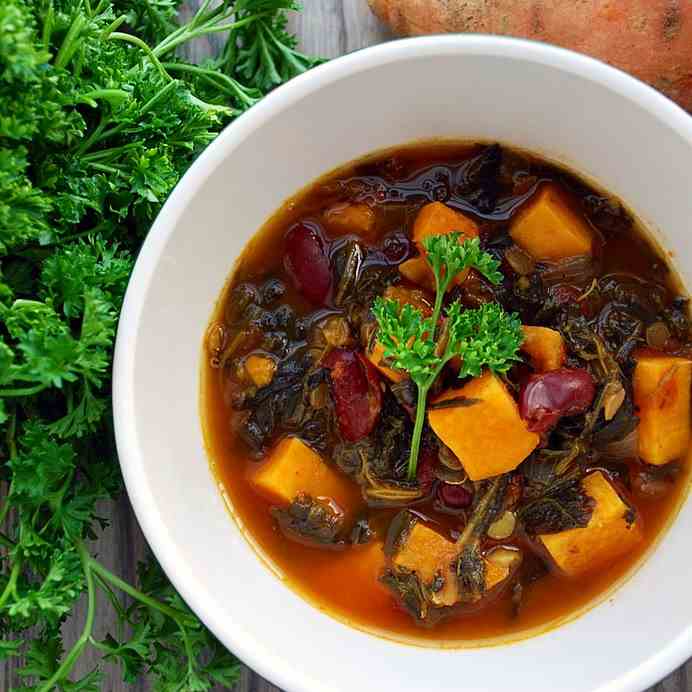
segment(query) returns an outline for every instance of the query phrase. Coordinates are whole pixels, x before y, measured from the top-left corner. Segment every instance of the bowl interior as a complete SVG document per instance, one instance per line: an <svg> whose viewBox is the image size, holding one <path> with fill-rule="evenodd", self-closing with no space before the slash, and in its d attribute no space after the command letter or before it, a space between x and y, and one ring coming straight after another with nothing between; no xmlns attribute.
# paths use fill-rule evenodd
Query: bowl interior
<svg viewBox="0 0 692 692"><path fill-rule="evenodd" d="M692 529L692 506L687 503L655 552L624 586L587 614L553 631L509 646L449 651L409 647L357 631L318 611L285 586L257 557L229 516L208 464L199 421L200 356L203 336L217 298L242 247L282 201L331 168L376 150L431 136L504 141L567 164L622 198L652 227L686 279L692 272L692 246L687 240L692 201L685 181L692 162L692 129L685 114L650 89L599 63L558 49L525 42L483 37L435 37L399 42L362 51L322 67L280 89L227 129L194 165L168 201L142 249L126 299L118 337L114 394L118 445L129 493L150 544L181 594L226 645L265 676L290 690L399 690L508 689L555 690L641 690L684 660L692 651L692 600L688 596L692 559L687 538Z"/></svg>

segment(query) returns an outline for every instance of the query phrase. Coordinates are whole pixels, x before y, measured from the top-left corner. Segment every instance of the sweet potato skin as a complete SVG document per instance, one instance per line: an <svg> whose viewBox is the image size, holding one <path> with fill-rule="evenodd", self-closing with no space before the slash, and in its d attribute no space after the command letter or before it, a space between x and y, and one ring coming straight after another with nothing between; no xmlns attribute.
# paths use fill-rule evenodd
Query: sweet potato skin
<svg viewBox="0 0 692 692"><path fill-rule="evenodd" d="M372 11L397 34L410 35L445 33L485 33L521 37L551 43L592 56L630 73L659 90L688 110L692 110L692 4L678 0L571 0L523 0L368 0Z"/></svg>

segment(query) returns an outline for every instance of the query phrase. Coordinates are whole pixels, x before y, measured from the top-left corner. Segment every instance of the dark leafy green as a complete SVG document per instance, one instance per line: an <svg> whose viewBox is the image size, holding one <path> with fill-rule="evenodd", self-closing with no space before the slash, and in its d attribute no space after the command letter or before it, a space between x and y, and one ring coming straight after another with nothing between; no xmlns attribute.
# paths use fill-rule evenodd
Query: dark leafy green
<svg viewBox="0 0 692 692"><path fill-rule="evenodd" d="M296 538L310 543L325 544L332 544L336 542L344 526L344 516L328 503L311 497L311 496L301 492L291 503L287 508L276 507L272 509L272 514L281 530L291 538Z"/></svg>
<svg viewBox="0 0 692 692"><path fill-rule="evenodd" d="M526 480L523 500L518 509L518 516L523 521L526 531L533 535L554 533L573 528L584 527L589 523L594 507L594 501L583 490L581 484L582 470L578 465L572 466L563 473L559 473L559 465L534 456L521 466Z"/></svg>
<svg viewBox="0 0 692 692"><path fill-rule="evenodd" d="M75 664L87 647L95 646L120 667L127 682L149 672L156 689L200 691L217 684L231 688L238 675L238 663L190 613L153 561L141 572L138 589L108 571L88 551L88 544L106 525L95 510L98 502L117 497L123 490L114 448L109 403L112 348L121 301L137 250L164 200L195 157L235 115L254 104L267 90L316 62L296 52L294 39L285 32L285 10L296 9L291 0L205 0L189 22L178 24L176 0L6 0L0 4L0 440L0 472L4 485L0 516L5 532L0 534L0 657L21 656L25 662L18 672L26 690L101 690L98 668L79 680L70 679ZM185 61L177 50L189 40L214 35L231 37L220 57L200 66ZM132 627L132 635L111 634L99 643L94 638L96 592L105 592L122 623ZM83 594L89 607L81 638L64 646L59 628Z"/></svg>

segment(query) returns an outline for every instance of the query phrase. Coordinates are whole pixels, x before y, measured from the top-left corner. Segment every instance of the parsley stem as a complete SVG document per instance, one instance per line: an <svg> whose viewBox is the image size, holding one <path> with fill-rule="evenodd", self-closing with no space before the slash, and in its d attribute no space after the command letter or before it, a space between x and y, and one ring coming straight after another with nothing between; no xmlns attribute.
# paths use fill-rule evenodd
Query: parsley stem
<svg viewBox="0 0 692 692"><path fill-rule="evenodd" d="M206 69L196 65L192 65L184 63L169 63L167 62L162 64L170 72L184 72L198 75L205 81L211 84L218 89L223 89L228 94L235 97L246 105L251 106L258 102L259 97L252 97L243 86L229 76L214 70Z"/></svg>
<svg viewBox="0 0 692 692"><path fill-rule="evenodd" d="M169 81L172 79L163 67L157 57L148 44L139 38L133 35L120 32L114 32L109 35L109 40L117 40L132 44L138 47L145 53L165 81Z"/></svg>
<svg viewBox="0 0 692 692"><path fill-rule="evenodd" d="M38 688L38 692L50 692L60 682L66 679L77 660L81 655L84 648L89 642L93 628L95 617L96 604L94 580L90 564L92 560L83 544L79 542L76 547L80 557L87 586L87 613L82 633L51 678Z"/></svg>
<svg viewBox="0 0 692 692"><path fill-rule="evenodd" d="M153 55L159 56L170 51L179 45L197 37L212 33L231 31L251 23L263 17L272 15L273 13L270 9L231 23L221 24L217 24L218 18L214 17L212 20L197 24L188 24L177 36L172 35L153 49Z"/></svg>
<svg viewBox="0 0 692 692"><path fill-rule="evenodd" d="M83 28L86 22L85 16L80 13L75 19L71 25L58 51L54 65L57 68L65 68L80 45L77 39Z"/></svg>
<svg viewBox="0 0 692 692"><path fill-rule="evenodd" d="M411 441L411 445L407 475L409 481L413 481L416 477L418 457L423 428L425 420L427 396L430 384L425 385L418 385L418 398L417 402L415 423Z"/></svg>
<svg viewBox="0 0 692 692"><path fill-rule="evenodd" d="M38 384L32 387L15 388L5 389L0 389L0 397L21 397L33 395L47 388L49 386L45 384Z"/></svg>
<svg viewBox="0 0 692 692"><path fill-rule="evenodd" d="M186 614L163 603L147 595L134 587L114 574L100 563L92 558L89 558L89 562L90 568L96 575L109 582L128 595L146 605L168 616L180 625Z"/></svg>
<svg viewBox="0 0 692 692"><path fill-rule="evenodd" d="M17 559L12 568L8 580L2 593L0 596L0 609L3 608L10 595L14 595L16 597L17 593L16 588L18 578L22 568L22 559Z"/></svg>

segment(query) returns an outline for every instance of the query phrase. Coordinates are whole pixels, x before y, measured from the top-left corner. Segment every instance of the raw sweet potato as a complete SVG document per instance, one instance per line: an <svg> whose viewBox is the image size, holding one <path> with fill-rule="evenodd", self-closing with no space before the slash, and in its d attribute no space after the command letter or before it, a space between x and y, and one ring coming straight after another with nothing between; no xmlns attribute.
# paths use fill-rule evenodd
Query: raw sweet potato
<svg viewBox="0 0 692 692"><path fill-rule="evenodd" d="M692 109L692 3L675 0L570 0L526 0L519 2L515 0L368 0L371 8L396 34L411 35L446 33L485 33L521 37L556 44L597 58L628 72L656 88L688 110Z"/></svg>

